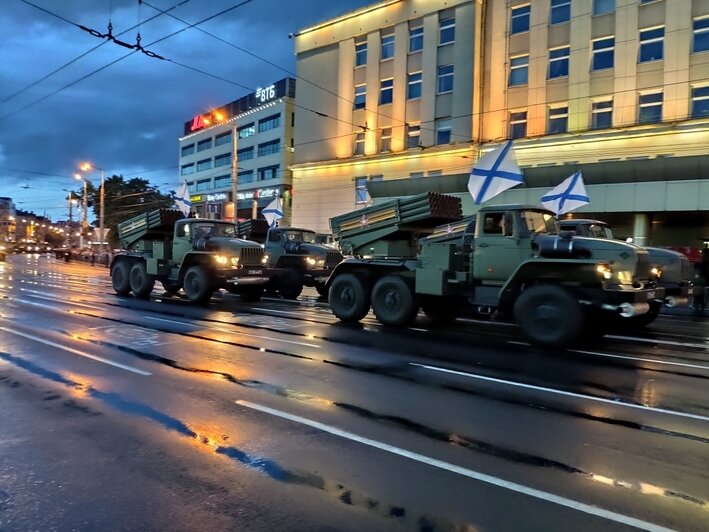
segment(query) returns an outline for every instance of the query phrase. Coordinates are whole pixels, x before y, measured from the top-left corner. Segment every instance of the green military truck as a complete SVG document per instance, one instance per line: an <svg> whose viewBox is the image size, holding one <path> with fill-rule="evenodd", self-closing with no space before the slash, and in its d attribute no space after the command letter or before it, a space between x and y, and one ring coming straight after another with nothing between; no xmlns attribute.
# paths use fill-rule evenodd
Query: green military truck
<svg viewBox="0 0 709 532"><path fill-rule="evenodd" d="M650 282L650 260L646 250L620 242L572 237L570 232L560 234L557 221L551 212L532 206L491 206L483 208L474 217L462 218L460 198L434 193L429 193L384 203L333 218L330 224L344 252L355 256L338 264L328 280L330 309L342 322L360 321L371 308L380 323L392 326L405 326L413 322L420 308L434 322L452 321L468 306L516 322L529 340L540 345L563 348L585 338L602 336L606 332L604 318L614 316L629 318L647 313L651 305L664 299L664 291Z"/></svg>
<svg viewBox="0 0 709 532"><path fill-rule="evenodd" d="M110 266L112 285L117 294L126 295L132 292L138 298L149 298L156 281L161 282L167 294L176 294L181 288L189 300L196 303L206 303L215 291L224 288L250 301L258 301L272 273L266 267L263 248L260 244L239 238L236 225L228 221L191 218L184 218L180 210L160 209L134 217L118 224L118 234L124 251L115 256Z"/></svg>
<svg viewBox="0 0 709 532"><path fill-rule="evenodd" d="M277 271L268 287L278 291L284 299L296 299L301 293L304 286L314 287L321 296L327 295L326 282L334 267L342 261L343 257L339 251L331 246L316 243L317 236L315 232L310 230L290 227L269 227L267 221L258 219L238 223L239 233L242 237L261 243L265 250L266 264Z"/></svg>

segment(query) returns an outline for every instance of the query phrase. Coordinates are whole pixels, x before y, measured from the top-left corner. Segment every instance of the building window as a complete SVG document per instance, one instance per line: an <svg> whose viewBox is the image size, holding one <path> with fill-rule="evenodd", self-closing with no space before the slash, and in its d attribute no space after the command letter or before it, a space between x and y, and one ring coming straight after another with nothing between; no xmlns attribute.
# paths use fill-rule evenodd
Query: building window
<svg viewBox="0 0 709 532"><path fill-rule="evenodd" d="M395 49L395 37L393 33L389 35L383 35L381 38L381 60L389 59L394 57Z"/></svg>
<svg viewBox="0 0 709 532"><path fill-rule="evenodd" d="M228 175L224 175L222 176L216 177L214 183L215 188L223 188L230 187L232 183L232 178Z"/></svg>
<svg viewBox="0 0 709 532"><path fill-rule="evenodd" d="M510 138L514 139L521 138L526 136L527 116L527 111L521 111L519 112L511 112L509 116L510 116Z"/></svg>
<svg viewBox="0 0 709 532"><path fill-rule="evenodd" d="M238 183L241 184L245 184L253 182L254 178L254 174L253 170L249 170L247 171L243 171L238 173Z"/></svg>
<svg viewBox="0 0 709 532"><path fill-rule="evenodd" d="M453 90L454 76L454 65L446 65L444 66L438 66L438 88L437 92L440 94L454 91Z"/></svg>
<svg viewBox="0 0 709 532"><path fill-rule="evenodd" d="M549 64L548 79L553 79L563 77L567 77L569 73L569 62L570 46L560 48L549 51Z"/></svg>
<svg viewBox="0 0 709 532"><path fill-rule="evenodd" d="M449 144L451 141L452 133L451 120L449 119L438 119L436 122L436 145Z"/></svg>
<svg viewBox="0 0 709 532"><path fill-rule="evenodd" d="M695 53L701 52L709 50L709 17L705 17L703 18L695 19L693 22L693 39L692 52Z"/></svg>
<svg viewBox="0 0 709 532"><path fill-rule="evenodd" d="M439 22L439 45L443 45L455 42L455 18L449 18L447 19L441 19Z"/></svg>
<svg viewBox="0 0 709 532"><path fill-rule="evenodd" d="M212 141L211 136L210 138L200 141L197 144L197 151L200 152L211 148L212 146Z"/></svg>
<svg viewBox="0 0 709 532"><path fill-rule="evenodd" d="M550 18L550 23L551 25L569 22L570 18L571 0L551 0L550 9L551 7Z"/></svg>
<svg viewBox="0 0 709 532"><path fill-rule="evenodd" d="M230 143L231 141L231 131L224 133L215 136L215 144L214 142L215 147L218 146Z"/></svg>
<svg viewBox="0 0 709 532"><path fill-rule="evenodd" d="M709 117L709 86L705 86L703 87L693 87L691 95L692 99L691 106L691 118L704 118Z"/></svg>
<svg viewBox="0 0 709 532"><path fill-rule="evenodd" d="M593 0L593 15L596 16L606 14L615 11L615 0Z"/></svg>
<svg viewBox="0 0 709 532"><path fill-rule="evenodd" d="M259 119L258 126L258 132L260 133L280 127L280 113L279 113L260 120Z"/></svg>
<svg viewBox="0 0 709 532"><path fill-rule="evenodd" d="M279 153L280 151L280 138L272 141L264 143L258 145L258 157Z"/></svg>
<svg viewBox="0 0 709 532"><path fill-rule="evenodd" d="M231 162L231 153L227 153L221 155L215 156L214 161L214 168L218 167L225 166L229 165Z"/></svg>
<svg viewBox="0 0 709 532"><path fill-rule="evenodd" d="M193 144L189 144L191 145L183 146L181 149L181 156L185 156L193 154L195 150L195 145Z"/></svg>
<svg viewBox="0 0 709 532"><path fill-rule="evenodd" d="M355 133L355 138L354 155L364 155L365 137L365 133Z"/></svg>
<svg viewBox="0 0 709 532"><path fill-rule="evenodd" d="M591 129L597 130L598 129L606 129L612 127L613 103L611 99L606 101L593 102L592 106Z"/></svg>
<svg viewBox="0 0 709 532"><path fill-rule="evenodd" d="M658 28L648 29L640 31L640 39L639 57L638 62L640 63L654 61L663 59L664 26Z"/></svg>
<svg viewBox="0 0 709 532"><path fill-rule="evenodd" d="M205 179L207 180L203 180L197 181L196 186L196 192L200 192L212 189L211 188L211 180L209 179Z"/></svg>
<svg viewBox="0 0 709 532"><path fill-rule="evenodd" d="M255 135L255 127L254 122L240 127L237 130L238 134L238 138L241 139L249 137Z"/></svg>
<svg viewBox="0 0 709 532"><path fill-rule="evenodd" d="M424 176L424 172L420 171L416 171L418 172L410 172L409 176L411 177L409 178L421 178Z"/></svg>
<svg viewBox="0 0 709 532"><path fill-rule="evenodd" d="M592 61L591 70L595 71L613 68L614 66L614 51L615 41L614 37L606 37L592 42Z"/></svg>
<svg viewBox="0 0 709 532"><path fill-rule="evenodd" d="M367 182L367 177L355 177L355 204L365 204L369 201L369 197L366 186Z"/></svg>
<svg viewBox="0 0 709 532"><path fill-rule="evenodd" d="M393 79L386 79L380 81L380 95L379 104L383 105L392 103L393 95Z"/></svg>
<svg viewBox="0 0 709 532"><path fill-rule="evenodd" d="M354 97L354 109L361 109L365 108L366 104L366 84L365 84L355 86Z"/></svg>
<svg viewBox="0 0 709 532"><path fill-rule="evenodd" d="M568 127L568 107L560 107L556 108L549 108L548 113L548 134L557 134L566 132Z"/></svg>
<svg viewBox="0 0 709 532"><path fill-rule="evenodd" d="M417 148L420 144L420 132L421 128L420 124L407 124L407 139L406 148Z"/></svg>
<svg viewBox="0 0 709 532"><path fill-rule="evenodd" d="M380 145L380 152L387 152L391 151L391 144L392 128L384 128L381 130Z"/></svg>
<svg viewBox="0 0 709 532"><path fill-rule="evenodd" d="M254 150L253 146L249 147L240 149L237 150L237 160L243 161L248 160L250 160L254 158Z"/></svg>
<svg viewBox="0 0 709 532"><path fill-rule="evenodd" d="M411 28L409 30L409 53L413 53L421 51L423 48L423 36L424 28L421 26L417 27Z"/></svg>
<svg viewBox="0 0 709 532"><path fill-rule="evenodd" d="M366 65L367 61L367 47L366 36L362 41L355 42L355 66L361 66Z"/></svg>
<svg viewBox="0 0 709 532"><path fill-rule="evenodd" d="M422 93L422 72L417 72L413 73L409 73L407 81L408 82L407 89L407 99L413 99L420 98Z"/></svg>
<svg viewBox="0 0 709 532"><path fill-rule="evenodd" d="M187 182L187 184L188 192L193 193L196 191L196 183L194 182Z"/></svg>
<svg viewBox="0 0 709 532"><path fill-rule="evenodd" d="M655 93L641 94L639 97L639 115L638 122L641 124L658 123L662 121L663 92L657 92Z"/></svg>
<svg viewBox="0 0 709 532"><path fill-rule="evenodd" d="M196 170L199 172L200 171L207 170L212 168L212 160L210 159L205 159L197 162Z"/></svg>
<svg viewBox="0 0 709 532"><path fill-rule="evenodd" d="M510 33L515 34L529 31L530 21L530 5L525 5L523 6L513 7L511 10L511 20Z"/></svg>
<svg viewBox="0 0 709 532"><path fill-rule="evenodd" d="M509 86L513 86L524 85L528 83L528 71L529 55L524 55L522 56L510 58L510 65Z"/></svg>
<svg viewBox="0 0 709 532"><path fill-rule="evenodd" d="M258 169L258 180L261 181L280 178L280 165L274 165L272 166L264 167Z"/></svg>
<svg viewBox="0 0 709 532"><path fill-rule="evenodd" d="M194 167L194 163L189 163L191 164L182 165L181 168L181 175L188 175L194 173L195 169Z"/></svg>

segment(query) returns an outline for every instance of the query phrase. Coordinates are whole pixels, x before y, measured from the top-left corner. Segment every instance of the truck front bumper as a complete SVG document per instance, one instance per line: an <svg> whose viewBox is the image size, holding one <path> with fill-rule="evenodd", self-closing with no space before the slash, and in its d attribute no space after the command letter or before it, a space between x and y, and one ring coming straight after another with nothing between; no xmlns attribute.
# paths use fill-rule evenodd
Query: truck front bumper
<svg viewBox="0 0 709 532"><path fill-rule="evenodd" d="M676 284L661 285L665 290L665 295L664 304L669 308L688 306L692 304L693 296L693 286Z"/></svg>
<svg viewBox="0 0 709 532"><path fill-rule="evenodd" d="M303 282L305 286L313 287L320 283L324 284L327 280L332 272L332 267L327 269L314 269L306 270L303 275Z"/></svg>
<svg viewBox="0 0 709 532"><path fill-rule="evenodd" d="M224 283L237 286L258 285L263 285L269 282L272 272L270 269L262 268L248 268L247 267L237 270L228 270L222 271L224 278Z"/></svg>
<svg viewBox="0 0 709 532"><path fill-rule="evenodd" d="M616 313L625 318L641 315L647 313L650 309L650 303L663 304L665 297L665 289L661 287L641 289L619 287L612 289L604 289L603 294L603 301L600 306L602 310Z"/></svg>

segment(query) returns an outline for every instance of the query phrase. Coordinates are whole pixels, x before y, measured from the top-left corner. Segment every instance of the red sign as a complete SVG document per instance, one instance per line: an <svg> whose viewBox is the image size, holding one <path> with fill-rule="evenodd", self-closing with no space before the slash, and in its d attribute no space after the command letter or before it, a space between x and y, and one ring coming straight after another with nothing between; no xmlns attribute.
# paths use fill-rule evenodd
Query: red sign
<svg viewBox="0 0 709 532"><path fill-rule="evenodd" d="M204 128L205 126L205 121L203 116L202 115L198 115L193 118L192 124L190 130L193 131Z"/></svg>

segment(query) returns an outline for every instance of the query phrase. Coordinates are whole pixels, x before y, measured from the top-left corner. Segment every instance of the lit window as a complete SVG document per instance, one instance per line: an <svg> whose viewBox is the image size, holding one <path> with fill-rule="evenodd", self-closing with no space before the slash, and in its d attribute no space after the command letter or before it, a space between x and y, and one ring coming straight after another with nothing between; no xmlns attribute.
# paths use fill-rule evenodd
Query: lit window
<svg viewBox="0 0 709 532"><path fill-rule="evenodd" d="M530 22L530 5L523 5L525 6L513 7L511 10L511 20L510 33L515 34L525 32L529 30Z"/></svg>
<svg viewBox="0 0 709 532"><path fill-rule="evenodd" d="M454 65L446 65L444 66L438 66L438 94L449 92L453 91L454 75Z"/></svg>
<svg viewBox="0 0 709 532"><path fill-rule="evenodd" d="M514 139L521 138L526 136L527 116L527 111L520 111L518 112L511 112L509 121L510 125L510 138Z"/></svg>
<svg viewBox="0 0 709 532"><path fill-rule="evenodd" d="M566 132L568 127L568 107L560 107L556 108L550 108L548 112L548 134L557 134Z"/></svg>
<svg viewBox="0 0 709 532"><path fill-rule="evenodd" d="M593 15L596 16L606 14L615 11L615 0L593 0Z"/></svg>
<svg viewBox="0 0 709 532"><path fill-rule="evenodd" d="M391 151L391 144L392 128L383 128L381 132L380 143L380 152L387 152Z"/></svg>
<svg viewBox="0 0 709 532"><path fill-rule="evenodd" d="M194 173L195 170L193 162L189 164L183 165L181 167L181 175L188 175Z"/></svg>
<svg viewBox="0 0 709 532"><path fill-rule="evenodd" d="M280 165L274 165L272 166L264 167L258 169L258 181L261 181L280 178Z"/></svg>
<svg viewBox="0 0 709 532"><path fill-rule="evenodd" d="M237 160L243 161L248 160L250 160L254 158L254 150L253 146L249 147L240 149L237 150Z"/></svg>
<svg viewBox="0 0 709 532"><path fill-rule="evenodd" d="M367 61L367 44L366 39L355 43L355 66L359 66L366 65Z"/></svg>
<svg viewBox="0 0 709 532"><path fill-rule="evenodd" d="M189 144L191 145L183 146L181 149L181 154L183 157L189 155L193 154L195 150L195 145L193 144Z"/></svg>
<svg viewBox="0 0 709 532"><path fill-rule="evenodd" d="M226 166L230 164L231 162L231 153L227 153L215 157L214 160L214 166L217 167Z"/></svg>
<svg viewBox="0 0 709 532"><path fill-rule="evenodd" d="M571 0L551 0L550 9L551 7L550 18L550 23L551 25L563 23L570 21Z"/></svg>
<svg viewBox="0 0 709 532"><path fill-rule="evenodd" d="M639 97L639 116L638 120L639 124L657 123L661 122L662 118L662 114L663 96L662 92L655 92L657 93L641 94Z"/></svg>
<svg viewBox="0 0 709 532"><path fill-rule="evenodd" d="M691 118L704 118L709 117L709 86L702 87L692 87Z"/></svg>
<svg viewBox="0 0 709 532"><path fill-rule="evenodd" d="M567 77L569 73L569 62L570 46L564 47L549 51L549 64L548 79L553 79L563 77Z"/></svg>
<svg viewBox="0 0 709 532"><path fill-rule="evenodd" d="M409 52L412 53L420 51L423 49L423 42L424 28L421 26L409 29Z"/></svg>
<svg viewBox="0 0 709 532"><path fill-rule="evenodd" d="M613 103L611 99L606 101L593 102L592 106L591 129L606 129L612 127Z"/></svg>
<svg viewBox="0 0 709 532"><path fill-rule="evenodd" d="M264 143L258 145L258 157L279 153L280 151L280 138L272 141Z"/></svg>
<svg viewBox="0 0 709 532"><path fill-rule="evenodd" d="M196 169L199 173L199 171L207 170L212 168L212 160L210 159L205 159L197 162L197 166Z"/></svg>
<svg viewBox="0 0 709 532"><path fill-rule="evenodd" d="M639 63L654 61L663 59L664 27L642 30L641 29L639 40L640 41L639 56Z"/></svg>
<svg viewBox="0 0 709 532"><path fill-rule="evenodd" d="M407 148L415 148L419 146L420 142L420 131L421 127L420 124L407 124Z"/></svg>
<svg viewBox="0 0 709 532"><path fill-rule="evenodd" d="M709 50L709 17L705 17L703 18L695 19L693 22L693 39L692 52L694 53L703 52Z"/></svg>
<svg viewBox="0 0 709 532"><path fill-rule="evenodd" d="M439 22L439 44L442 45L446 44L453 43L455 39L455 18L449 18L447 19L441 19Z"/></svg>
<svg viewBox="0 0 709 532"><path fill-rule="evenodd" d="M230 143L231 141L231 131L229 131L215 136L215 141L214 143L215 147L218 146Z"/></svg>
<svg viewBox="0 0 709 532"><path fill-rule="evenodd" d="M591 70L595 71L607 69L614 67L614 51L615 41L614 37L606 37L592 42L592 61Z"/></svg>
<svg viewBox="0 0 709 532"><path fill-rule="evenodd" d="M355 86L354 99L354 109L361 109L365 108L366 104L366 84L365 84Z"/></svg>
<svg viewBox="0 0 709 532"><path fill-rule="evenodd" d="M355 200L356 204L365 204L369 201L369 197L366 185L367 183L367 176L363 177L355 177Z"/></svg>
<svg viewBox="0 0 709 532"><path fill-rule="evenodd" d="M449 144L451 141L452 133L451 120L449 119L440 119L436 121L436 145Z"/></svg>
<svg viewBox="0 0 709 532"><path fill-rule="evenodd" d="M212 141L211 136L210 138L200 141L197 144L197 150L198 152L206 150L211 148L212 146Z"/></svg>
<svg viewBox="0 0 709 532"><path fill-rule="evenodd" d="M237 133L238 131L238 138L241 139L249 137L255 135L255 127L254 123L251 123L238 128Z"/></svg>
<svg viewBox="0 0 709 532"><path fill-rule="evenodd" d="M528 71L529 55L524 55L518 57L510 58L510 65L509 86L524 85L528 83Z"/></svg>
<svg viewBox="0 0 709 532"><path fill-rule="evenodd" d="M356 133L355 138L354 155L364 155L365 137L365 133Z"/></svg>
<svg viewBox="0 0 709 532"><path fill-rule="evenodd" d="M393 34L381 36L381 60L389 59L394 57L395 49L395 37Z"/></svg>
<svg viewBox="0 0 709 532"><path fill-rule="evenodd" d="M385 80L381 80L380 85L380 99L379 104L383 105L392 103L393 95L393 79L387 79Z"/></svg>
<svg viewBox="0 0 709 532"><path fill-rule="evenodd" d="M259 133L274 129L280 127L280 112L279 114L273 115L263 119L259 120L258 125L258 131Z"/></svg>
<svg viewBox="0 0 709 532"><path fill-rule="evenodd" d="M238 183L241 184L245 184L250 183L254 181L254 174L253 170L249 170L247 171L243 171L238 173Z"/></svg>
<svg viewBox="0 0 709 532"><path fill-rule="evenodd" d="M408 74L407 99L415 99L421 97L422 85L422 72L417 72Z"/></svg>

